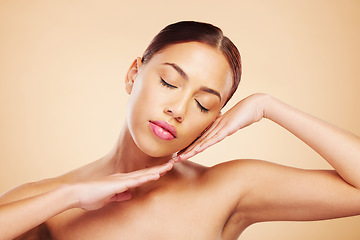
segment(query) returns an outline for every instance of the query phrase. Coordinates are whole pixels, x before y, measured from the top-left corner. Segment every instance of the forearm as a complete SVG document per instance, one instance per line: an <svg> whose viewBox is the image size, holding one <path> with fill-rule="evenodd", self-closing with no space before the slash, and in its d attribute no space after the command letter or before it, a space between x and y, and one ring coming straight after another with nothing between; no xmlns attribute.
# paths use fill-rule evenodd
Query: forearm
<svg viewBox="0 0 360 240"><path fill-rule="evenodd" d="M356 188L360 188L360 177L358 173L360 172L360 138L349 132L300 111L276 99L269 96L264 96L264 117L268 118L286 129L292 133L308 145L323 157L341 176L345 180Z"/></svg>
<svg viewBox="0 0 360 240"><path fill-rule="evenodd" d="M44 222L48 219L62 212L75 206L75 200L71 193L72 189L67 186L63 186L56 189L39 195L9 203L0 206L0 236L2 236L6 239L14 239L14 238Z"/></svg>

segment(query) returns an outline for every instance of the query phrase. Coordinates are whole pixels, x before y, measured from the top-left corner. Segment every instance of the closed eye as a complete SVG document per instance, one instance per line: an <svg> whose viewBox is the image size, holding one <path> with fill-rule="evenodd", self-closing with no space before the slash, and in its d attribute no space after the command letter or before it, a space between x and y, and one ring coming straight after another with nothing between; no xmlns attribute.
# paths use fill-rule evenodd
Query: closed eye
<svg viewBox="0 0 360 240"><path fill-rule="evenodd" d="M166 82L164 79L160 78L160 81L161 85L162 85L168 88L172 89L176 89L179 88ZM208 111L210 110L201 105L199 101L195 99L195 101L197 105L201 112L206 113L210 112Z"/></svg>
<svg viewBox="0 0 360 240"><path fill-rule="evenodd" d="M195 99L196 102L198 107L199 107L200 111L204 113L208 113L209 111L210 110L206 108L201 105L199 101Z"/></svg>
<svg viewBox="0 0 360 240"><path fill-rule="evenodd" d="M164 86L172 89L176 89L177 87L166 82L164 79L160 78L161 79L160 83Z"/></svg>

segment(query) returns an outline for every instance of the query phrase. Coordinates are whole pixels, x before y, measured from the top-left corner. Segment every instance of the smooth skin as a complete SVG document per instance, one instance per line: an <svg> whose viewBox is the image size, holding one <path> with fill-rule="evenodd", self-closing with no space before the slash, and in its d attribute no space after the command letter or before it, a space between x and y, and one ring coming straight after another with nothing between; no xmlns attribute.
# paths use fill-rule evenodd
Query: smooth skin
<svg viewBox="0 0 360 240"><path fill-rule="evenodd" d="M360 178L358 174L360 166L360 141L357 136L293 108L269 95L257 93L245 98L224 114L219 114L231 86L231 73L225 58L219 51L201 43L185 43L170 46L154 56L148 63L142 64L139 58L132 63L125 80L125 88L130 95L126 123L113 150L102 158L81 168L59 177L25 185L10 191L1 197L1 208L10 206L9 212L17 210L16 204L20 203L27 213L21 216L34 226L47 219L45 224L55 239L170 239L221 239L236 239L250 225L258 222L280 220L314 220L335 218L360 214ZM230 161L210 167L205 167L186 160L241 129L264 118L270 120L285 128L312 148L333 166L334 170L303 170L258 160L247 159ZM148 126L150 120L163 120L173 125L177 131L177 138L170 141L161 140L155 136ZM135 171L147 168L152 172L143 180L125 188L121 180ZM30 218L31 212L26 206L49 206L53 207L41 209L44 214L36 223ZM190 145L187 149L172 161L158 168L154 166L168 162L174 153ZM89 205L81 201L83 206L73 199L66 201L69 196L84 199L93 199ZM163 63L174 63L186 73L187 79L170 65ZM205 86L217 91L222 98L203 90ZM115 194L122 192L120 200L131 198L127 201L112 201ZM120 173L120 184L115 178L106 176ZM111 190L102 195L103 188ZM112 184L117 184L116 190L112 189ZM199 136L198 140L191 144Z"/></svg>
<svg viewBox="0 0 360 240"><path fill-rule="evenodd" d="M128 200L132 198L132 194L128 190L139 186L148 182L157 180L164 174L172 168L174 162L172 161L162 165L129 173L119 173L99 179L89 181L79 182L75 184L63 184L53 190L48 191L25 198L0 205L0 233L1 239L12 239L33 228L41 224L50 218L69 209L76 208L80 208L88 211L98 209L111 202L118 202ZM22 191L40 186L46 184L28 184L20 187ZM5 202L7 194L0 199Z"/></svg>

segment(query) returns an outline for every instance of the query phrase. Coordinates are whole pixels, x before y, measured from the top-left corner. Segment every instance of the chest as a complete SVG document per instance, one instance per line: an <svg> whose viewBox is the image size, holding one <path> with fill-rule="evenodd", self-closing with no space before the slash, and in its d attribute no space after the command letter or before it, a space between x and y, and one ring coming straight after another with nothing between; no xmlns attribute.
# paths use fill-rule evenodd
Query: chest
<svg viewBox="0 0 360 240"><path fill-rule="evenodd" d="M69 240L74 239L129 239L133 240L154 239L170 239L220 239L223 227L229 215L226 204L222 203L214 197L201 192L201 191L189 188L190 189L178 189L175 191L154 191L150 193L136 196L131 200L122 202L112 203L99 210L86 212L80 209L70 210L55 217L47 222L49 228L54 239L65 239Z"/></svg>

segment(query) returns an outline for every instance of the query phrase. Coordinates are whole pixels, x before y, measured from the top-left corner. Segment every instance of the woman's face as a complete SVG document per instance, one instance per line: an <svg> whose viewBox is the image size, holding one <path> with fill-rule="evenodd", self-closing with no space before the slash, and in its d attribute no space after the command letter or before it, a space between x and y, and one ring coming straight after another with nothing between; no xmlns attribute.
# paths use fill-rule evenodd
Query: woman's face
<svg viewBox="0 0 360 240"><path fill-rule="evenodd" d="M184 148L194 141L216 118L228 96L232 83L232 77L231 70L224 55L219 51L210 46L195 42L190 42L171 45L154 55L148 63L142 64L139 58L134 63L127 74L126 83L127 90L130 95L127 112L127 124L130 132L137 146L145 153L150 156L157 157L168 156Z"/></svg>

